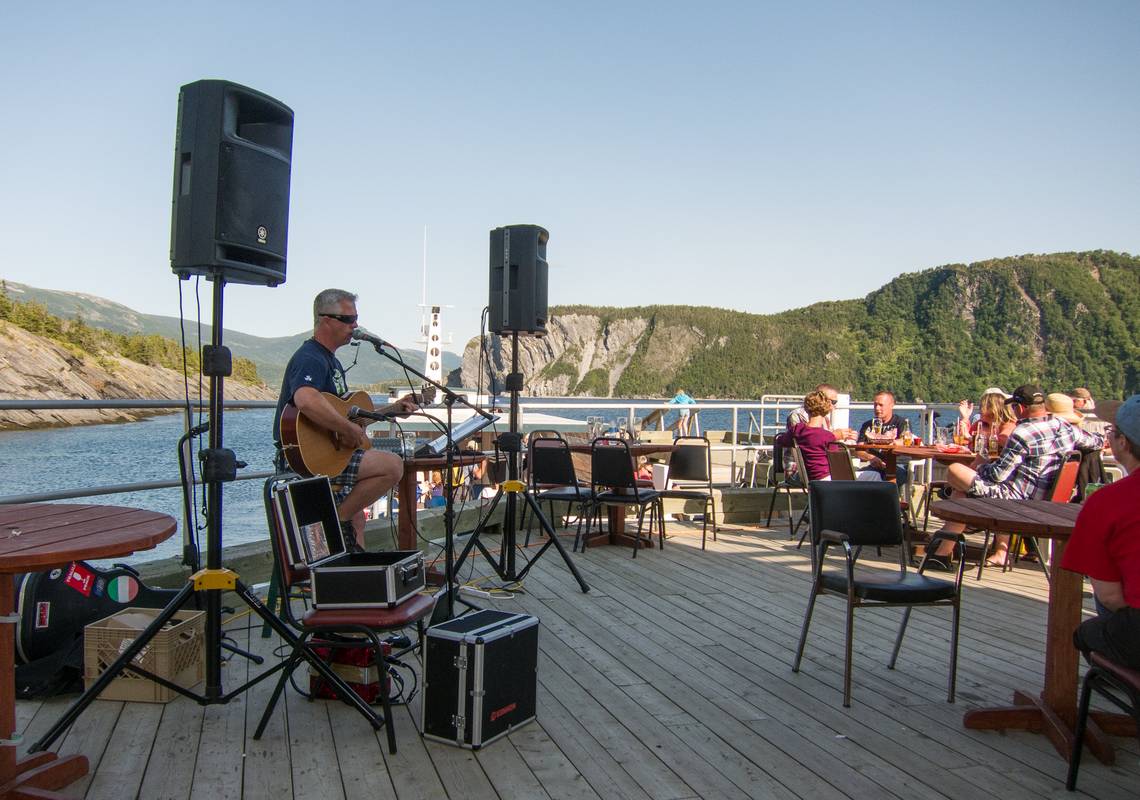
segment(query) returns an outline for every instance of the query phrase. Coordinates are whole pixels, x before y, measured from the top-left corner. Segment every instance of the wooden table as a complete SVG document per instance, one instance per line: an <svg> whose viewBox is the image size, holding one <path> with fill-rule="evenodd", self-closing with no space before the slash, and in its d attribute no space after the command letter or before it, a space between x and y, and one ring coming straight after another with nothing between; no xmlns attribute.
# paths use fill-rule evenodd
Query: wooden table
<svg viewBox="0 0 1140 800"><path fill-rule="evenodd" d="M586 542L587 546L606 544L629 546L653 547L652 541L625 534L625 524L626 506L618 505L607 506L608 531L594 533ZM671 452L677 449L677 445L671 443L639 442L629 442L630 456L635 460L639 457L656 453ZM592 445L588 442L570 444L571 452L590 454Z"/></svg>
<svg viewBox="0 0 1140 800"><path fill-rule="evenodd" d="M943 464L962 463L971 463L975 457L974 452L943 452L935 446L906 446L900 443L874 444L866 442L849 443L840 441L844 446L852 450L875 451L880 452L884 464L885 480L897 483L897 460L899 456L906 456L916 460L933 459Z"/></svg>
<svg viewBox="0 0 1140 800"><path fill-rule="evenodd" d="M402 550L419 550L417 522L416 472L446 469L447 458L441 457L413 457L404 460L404 472L397 485L398 503L397 547ZM453 456L453 466L468 466L485 460L488 456L481 452L463 452Z"/></svg>
<svg viewBox="0 0 1140 800"><path fill-rule="evenodd" d="M176 528L176 521L168 515L126 507L59 504L16 504L0 506L0 616L6 624L0 636L0 759L0 800L11 798L46 798L63 797L47 790L60 789L88 773L88 760L79 754L60 758L53 752L38 752L18 760L15 734L14 639L15 632L13 574L62 567L75 560L126 556L138 550L149 549L171 536Z"/></svg>
<svg viewBox="0 0 1140 800"><path fill-rule="evenodd" d="M1058 567L1081 507L1075 504L1036 500L1008 500L972 497L934 502L930 511L940 518L1002 533L1018 534L1053 539L1053 565L1049 589L1044 686L1038 697L1029 692L1014 691L1012 706L978 709L964 713L964 723L967 728L994 730L1018 729L1045 733L1066 760L1071 752L1076 717L1079 657L1071 636L1081 620L1083 579L1081 575ZM1103 763L1110 764L1114 761L1113 749L1105 734L1135 735L1135 726L1129 716L1092 711L1085 740L1091 750Z"/></svg>

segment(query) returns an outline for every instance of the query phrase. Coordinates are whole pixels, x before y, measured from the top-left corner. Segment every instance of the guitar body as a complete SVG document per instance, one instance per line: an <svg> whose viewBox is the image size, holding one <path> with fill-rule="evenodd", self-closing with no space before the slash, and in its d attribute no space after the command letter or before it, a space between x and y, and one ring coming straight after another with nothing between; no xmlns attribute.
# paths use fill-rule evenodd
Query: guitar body
<svg viewBox="0 0 1140 800"><path fill-rule="evenodd" d="M344 441L339 434L334 433L312 422L290 403L285 406L280 421L280 433L283 452L287 462L293 471L305 477L322 475L333 477L340 474L348 464L355 449L354 442ZM364 391L356 391L342 398L330 393L322 393L326 400L347 418L350 407L355 406L371 412L374 408L370 395Z"/></svg>

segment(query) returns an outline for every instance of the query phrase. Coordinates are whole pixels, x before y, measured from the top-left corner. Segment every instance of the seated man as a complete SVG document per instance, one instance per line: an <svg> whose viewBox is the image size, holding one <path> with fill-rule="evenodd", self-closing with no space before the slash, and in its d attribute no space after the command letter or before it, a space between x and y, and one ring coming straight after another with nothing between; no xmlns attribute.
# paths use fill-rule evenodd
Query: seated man
<svg viewBox="0 0 1140 800"><path fill-rule="evenodd" d="M877 421L883 435L893 434L894 439L901 437L904 425L904 418L894 412L895 398L892 392L883 389L874 395L874 411L872 419L865 421L859 430L857 441L861 443L870 441L868 434ZM868 462L869 470L878 473L882 479L887 479L881 450L869 448L856 451L856 456L860 459ZM896 469L896 480L900 485L906 482L906 465L898 465Z"/></svg>
<svg viewBox="0 0 1140 800"><path fill-rule="evenodd" d="M1089 433L1057 417L1051 417L1046 409L1044 392L1036 385L1026 384L1018 387L1006 401L1013 409L1018 421L997 459L990 462L984 454L975 458L971 465L953 464L948 468L948 483L954 491L976 496L1010 499L1042 499L1047 495L1068 454L1075 450L1100 450L1103 446L1105 437ZM994 566L1004 564L1008 552L1009 535L995 536L994 552L987 563ZM928 564L932 566L948 568L953 542L944 539ZM958 533L966 529L959 523L947 523L941 530Z"/></svg>
<svg viewBox="0 0 1140 800"><path fill-rule="evenodd" d="M394 486L403 475L403 459L391 453L364 449L368 443L365 427L341 414L321 393L340 395L347 391L345 370L334 354L337 349L349 343L357 326L356 295L339 289L327 289L317 295L313 305L314 322L313 337L305 341L291 358L286 367L273 424L274 437L278 450L278 469L284 468L280 424L285 405L291 404L310 421L356 446L348 465L340 475L330 476L347 548L362 548L364 543L364 510ZM377 411L395 415L406 415L417 408L411 396L407 396Z"/></svg>
<svg viewBox="0 0 1140 800"><path fill-rule="evenodd" d="M1074 531L1065 548L1061 567L1090 576L1099 615L1081 623L1073 635L1077 648L1083 652L1096 651L1131 669L1140 669L1140 395L1133 395L1115 411L1115 418L1108 428L1109 441L1113 454L1127 473L1127 477L1103 487L1088 497L1078 517ZM1106 401L1103 418L1114 419Z"/></svg>
<svg viewBox="0 0 1140 800"><path fill-rule="evenodd" d="M822 383L814 388L813 392L818 392L823 394L829 405L824 417L823 428L834 433L837 439L848 439L856 437L855 431L849 428L833 429L831 414L839 400L838 389L830 384ZM796 424L809 422L810 414L804 404L790 412L786 420L786 430L790 432Z"/></svg>

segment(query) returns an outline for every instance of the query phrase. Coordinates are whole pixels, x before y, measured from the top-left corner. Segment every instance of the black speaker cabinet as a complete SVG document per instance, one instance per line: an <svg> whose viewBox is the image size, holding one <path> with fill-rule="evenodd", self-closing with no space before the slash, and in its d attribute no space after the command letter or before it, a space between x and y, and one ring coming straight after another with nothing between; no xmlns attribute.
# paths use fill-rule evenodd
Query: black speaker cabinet
<svg viewBox="0 0 1140 800"><path fill-rule="evenodd" d="M293 119L293 111L275 99L254 90L226 81L204 80L182 86L179 97L171 237L171 269L181 277L203 275L231 282L274 286L285 281Z"/></svg>
<svg viewBox="0 0 1140 800"><path fill-rule="evenodd" d="M546 258L546 245L550 235L544 228L534 225L514 225L494 229L490 233L490 265L489 328L494 334L515 333L541 336L546 333L548 302L548 266Z"/></svg>

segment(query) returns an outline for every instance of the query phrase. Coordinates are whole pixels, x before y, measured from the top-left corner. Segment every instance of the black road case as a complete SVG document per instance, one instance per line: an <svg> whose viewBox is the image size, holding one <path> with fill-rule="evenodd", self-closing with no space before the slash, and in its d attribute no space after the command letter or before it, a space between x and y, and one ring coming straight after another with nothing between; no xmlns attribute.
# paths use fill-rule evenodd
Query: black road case
<svg viewBox="0 0 1140 800"><path fill-rule="evenodd" d="M326 609L345 608L394 607L425 588L424 554L419 550L354 553L347 553L330 484L326 476L280 483L275 489L273 497L278 515L288 534L288 557L292 568L307 566L310 571L313 607Z"/></svg>
<svg viewBox="0 0 1140 800"><path fill-rule="evenodd" d="M422 733L427 738L477 749L535 718L538 644L538 619L532 616L488 609L472 613L428 629L424 651L424 688L421 724Z"/></svg>

